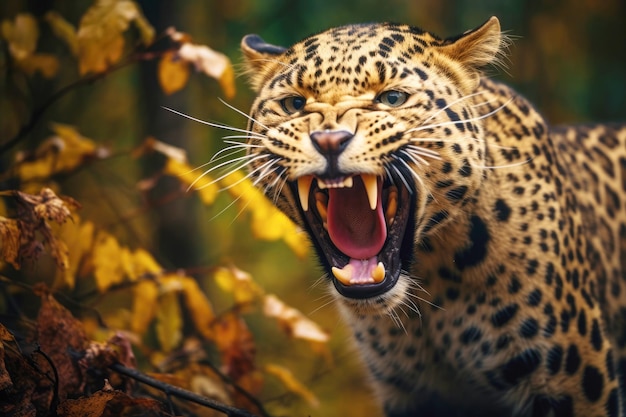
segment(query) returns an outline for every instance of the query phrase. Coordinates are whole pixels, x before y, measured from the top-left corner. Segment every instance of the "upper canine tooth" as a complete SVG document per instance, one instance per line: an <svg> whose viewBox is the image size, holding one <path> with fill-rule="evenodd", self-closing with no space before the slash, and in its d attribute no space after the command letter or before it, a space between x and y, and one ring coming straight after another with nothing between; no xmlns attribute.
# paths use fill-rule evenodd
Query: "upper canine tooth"
<svg viewBox="0 0 626 417"><path fill-rule="evenodd" d="M309 195L313 179L312 175L303 176L297 179L297 183L298 189L298 193L300 201L303 211L308 211L309 207Z"/></svg>
<svg viewBox="0 0 626 417"><path fill-rule="evenodd" d="M362 174L361 177L365 187L369 203L371 210L375 210L377 205L378 190L377 179L376 175L366 174Z"/></svg>

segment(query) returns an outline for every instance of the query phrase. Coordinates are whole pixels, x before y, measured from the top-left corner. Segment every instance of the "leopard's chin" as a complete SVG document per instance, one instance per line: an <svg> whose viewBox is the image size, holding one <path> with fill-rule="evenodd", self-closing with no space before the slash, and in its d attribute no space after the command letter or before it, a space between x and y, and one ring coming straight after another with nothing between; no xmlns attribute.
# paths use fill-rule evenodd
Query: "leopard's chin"
<svg viewBox="0 0 626 417"><path fill-rule="evenodd" d="M353 299L366 299L382 295L394 288L403 269L407 270L412 258L412 248L415 229L413 220L416 194L408 189L414 185L404 182L399 185L367 173L329 179L312 176L301 176L292 186L300 201L300 210L308 231L316 248L319 258L331 278L338 293L345 297Z"/></svg>

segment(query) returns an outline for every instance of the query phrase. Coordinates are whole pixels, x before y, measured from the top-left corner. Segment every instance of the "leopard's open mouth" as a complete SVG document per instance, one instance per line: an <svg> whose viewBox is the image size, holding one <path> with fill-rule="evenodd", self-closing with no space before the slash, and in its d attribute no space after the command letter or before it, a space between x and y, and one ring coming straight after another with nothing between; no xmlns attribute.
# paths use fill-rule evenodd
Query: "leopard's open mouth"
<svg viewBox="0 0 626 417"><path fill-rule="evenodd" d="M394 287L403 268L411 259L414 228L406 226L413 215L414 195L403 185L397 185L374 175L363 174L337 178L329 180L311 176L300 177L294 186L299 197L302 212L322 263L333 278L334 285L340 294L352 298L367 298L381 295Z"/></svg>

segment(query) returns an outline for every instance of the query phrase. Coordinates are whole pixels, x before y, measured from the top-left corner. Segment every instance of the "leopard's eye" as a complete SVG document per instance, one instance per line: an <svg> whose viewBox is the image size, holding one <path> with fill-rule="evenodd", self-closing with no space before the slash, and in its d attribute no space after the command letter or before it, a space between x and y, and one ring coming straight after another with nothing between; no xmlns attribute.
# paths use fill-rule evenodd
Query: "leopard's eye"
<svg viewBox="0 0 626 417"><path fill-rule="evenodd" d="M307 100L303 97L299 96L290 96L280 100L279 102L283 110L288 114L292 114L297 112L303 109Z"/></svg>
<svg viewBox="0 0 626 417"><path fill-rule="evenodd" d="M394 90L390 90L380 93L376 99L377 102L385 105L391 107L397 107L405 103L408 98L408 94L400 91Z"/></svg>

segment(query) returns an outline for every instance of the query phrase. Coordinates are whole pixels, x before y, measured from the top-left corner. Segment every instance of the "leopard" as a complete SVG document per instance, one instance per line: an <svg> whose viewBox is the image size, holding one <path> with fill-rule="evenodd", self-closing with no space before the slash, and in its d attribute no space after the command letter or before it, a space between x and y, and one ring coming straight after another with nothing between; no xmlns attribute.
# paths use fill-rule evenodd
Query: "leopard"
<svg viewBox="0 0 626 417"><path fill-rule="evenodd" d="M361 23L335 27L308 37L288 47L271 44L253 33L241 41L246 76L255 94L248 117L242 161L252 182L308 236L339 314L343 318L381 410L388 417L431 416L582 416L625 417L626 409L626 123L550 125L527 99L490 75L488 69L505 65L512 38L503 33L495 15L478 27L446 39L413 26L393 23Z"/></svg>

